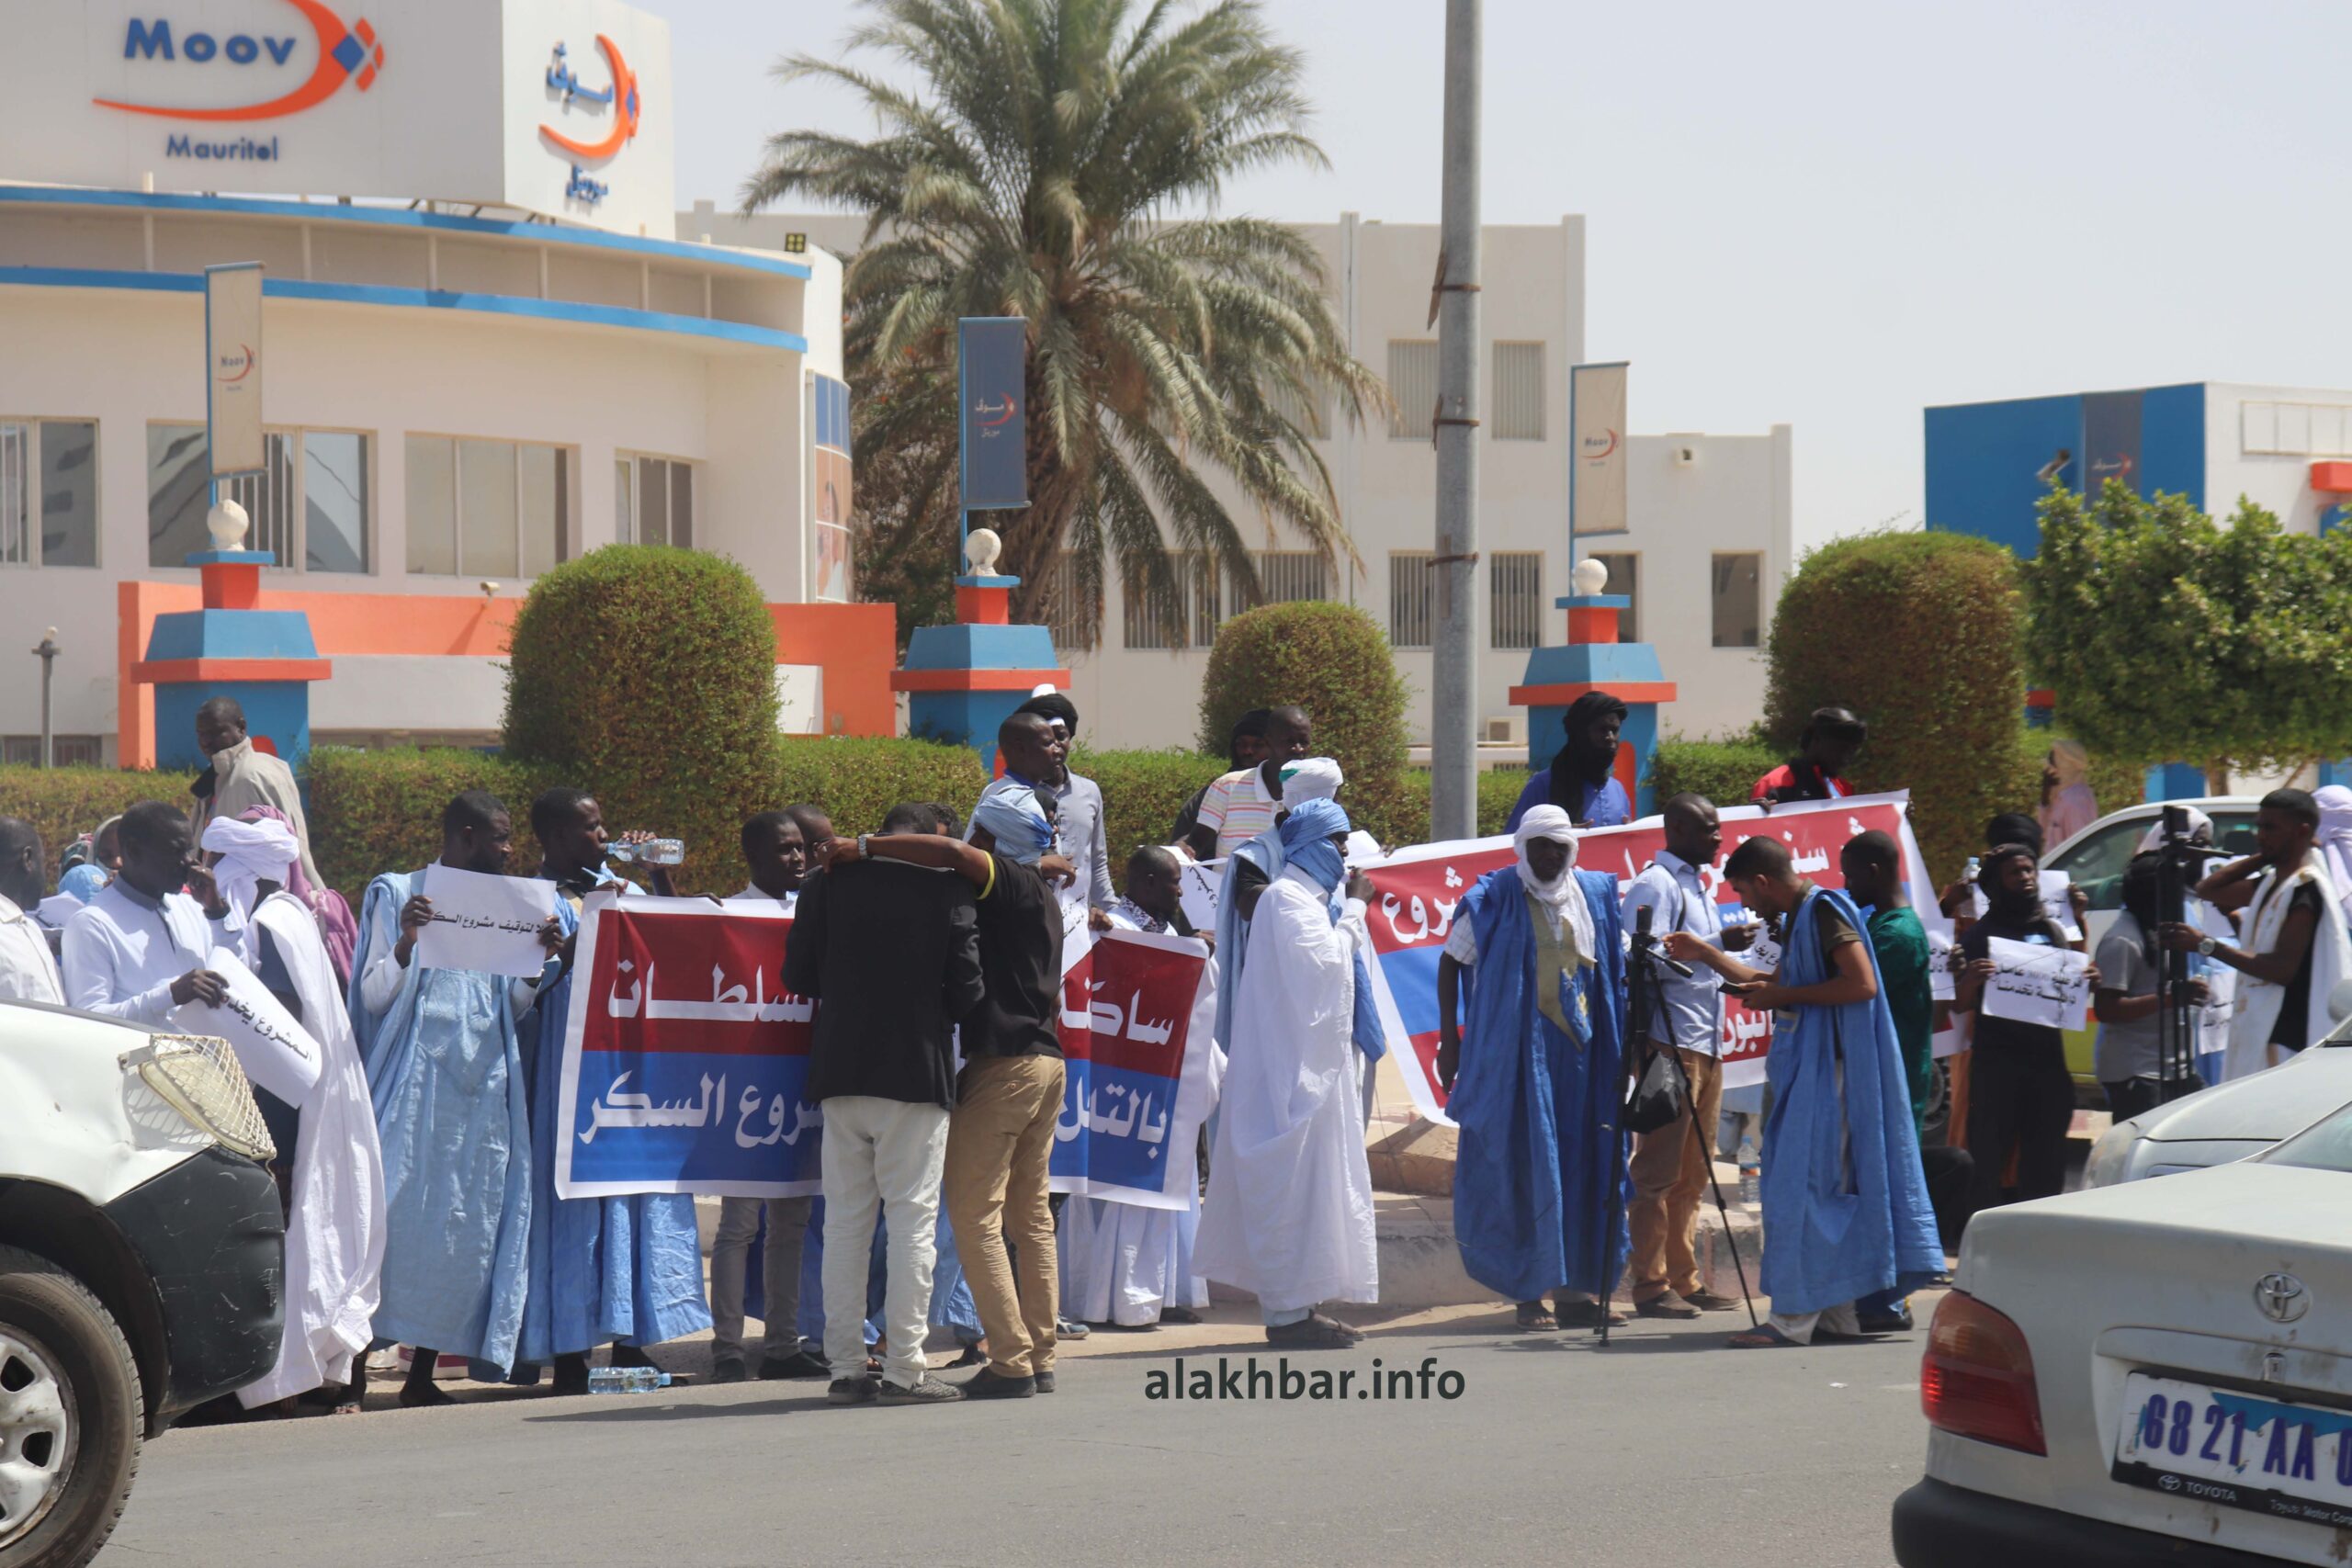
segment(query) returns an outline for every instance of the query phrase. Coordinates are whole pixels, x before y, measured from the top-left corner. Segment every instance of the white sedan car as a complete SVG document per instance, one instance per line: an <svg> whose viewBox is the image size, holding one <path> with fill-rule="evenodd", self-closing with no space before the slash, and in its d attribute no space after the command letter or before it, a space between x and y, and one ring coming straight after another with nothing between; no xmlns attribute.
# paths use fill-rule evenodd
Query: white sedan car
<svg viewBox="0 0 2352 1568"><path fill-rule="evenodd" d="M2225 1164L2262 1151L2352 1102L2352 1021L2342 1022L2324 1041L2267 1070L2184 1097L2113 1125L2096 1143L2085 1169L2085 1186L2098 1187ZM2334 1005L2341 1018L2352 998L2339 996Z"/></svg>
<svg viewBox="0 0 2352 1568"><path fill-rule="evenodd" d="M2160 1181L2132 1182L1986 1211L1971 1222L1954 1283L1930 1326L1919 1385L1930 1432L1926 1477L1895 1502L1894 1556L1903 1568L1981 1568L1987 1563L2239 1568L2267 1562L2343 1563L2352 1551L2352 1111L2344 1111L2249 1159Z"/></svg>

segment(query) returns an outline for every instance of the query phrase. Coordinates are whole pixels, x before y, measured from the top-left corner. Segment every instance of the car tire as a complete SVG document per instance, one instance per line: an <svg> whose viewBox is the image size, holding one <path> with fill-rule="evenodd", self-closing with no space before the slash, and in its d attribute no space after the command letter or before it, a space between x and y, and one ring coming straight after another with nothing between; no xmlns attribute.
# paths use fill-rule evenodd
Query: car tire
<svg viewBox="0 0 2352 1568"><path fill-rule="evenodd" d="M129 1497L140 1458L143 1423L141 1382L132 1352L111 1314L84 1284L50 1260L16 1247L0 1246L0 1468L17 1465L19 1479L48 1473L51 1483L32 1501L19 1504L23 1518L0 1517L0 1564L7 1568L81 1568L96 1555L110 1534ZM39 1406L45 1402L62 1416L62 1431L44 1429ZM14 1398L44 1382L56 1393L51 1402ZM0 1486L0 1507L11 1490L28 1490Z"/></svg>

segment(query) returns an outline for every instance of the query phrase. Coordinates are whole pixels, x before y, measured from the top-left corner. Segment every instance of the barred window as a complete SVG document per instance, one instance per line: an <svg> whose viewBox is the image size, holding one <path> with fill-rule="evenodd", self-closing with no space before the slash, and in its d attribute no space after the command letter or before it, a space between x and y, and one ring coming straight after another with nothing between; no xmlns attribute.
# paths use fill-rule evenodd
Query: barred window
<svg viewBox="0 0 2352 1568"><path fill-rule="evenodd" d="M1175 617L1183 630L1172 636L1165 612L1169 609L1166 594L1141 583L1129 583L1123 598L1124 646L1131 649L1170 649L1212 644L1222 615L1223 596L1220 572L1212 559L1195 553L1171 553Z"/></svg>
<svg viewBox="0 0 2352 1568"><path fill-rule="evenodd" d="M1432 551L1392 552L1389 557L1389 634L1392 647L1398 649L1426 649L1433 646L1435 587L1436 575Z"/></svg>
<svg viewBox="0 0 2352 1568"><path fill-rule="evenodd" d="M1497 649L1531 649L1542 645L1544 554L1540 552L1498 552L1490 555L1490 646Z"/></svg>
<svg viewBox="0 0 2352 1568"><path fill-rule="evenodd" d="M1431 439L1438 392L1438 344L1432 340L1392 340L1387 346L1387 379L1396 405L1391 423L1391 439L1426 441Z"/></svg>
<svg viewBox="0 0 2352 1568"><path fill-rule="evenodd" d="M1755 649L1761 646L1761 555L1753 553L1717 553L1712 557L1713 645L1717 648Z"/></svg>
<svg viewBox="0 0 2352 1568"><path fill-rule="evenodd" d="M96 423L90 421L0 421L0 565L45 566L96 566L97 558Z"/></svg>
<svg viewBox="0 0 2352 1568"><path fill-rule="evenodd" d="M1253 560L1265 604L1330 599L1329 563L1319 553L1306 551L1254 551Z"/></svg>
<svg viewBox="0 0 2352 1568"><path fill-rule="evenodd" d="M1638 591L1638 555L1634 553L1595 554L1592 558L1608 569L1608 580L1602 592L1608 595L1626 597L1630 602L1629 606L1618 614L1618 641L1633 644L1641 640L1639 626L1640 596Z"/></svg>
<svg viewBox="0 0 2352 1568"><path fill-rule="evenodd" d="M1496 440L1542 441L1544 435L1544 344L1498 342L1495 344L1494 397L1495 408L1492 433Z"/></svg>
<svg viewBox="0 0 2352 1568"><path fill-rule="evenodd" d="M1056 649L1063 652L1090 651L1101 646L1101 625L1099 614L1080 585L1078 558L1070 551L1058 552L1050 569L1054 592L1047 623Z"/></svg>

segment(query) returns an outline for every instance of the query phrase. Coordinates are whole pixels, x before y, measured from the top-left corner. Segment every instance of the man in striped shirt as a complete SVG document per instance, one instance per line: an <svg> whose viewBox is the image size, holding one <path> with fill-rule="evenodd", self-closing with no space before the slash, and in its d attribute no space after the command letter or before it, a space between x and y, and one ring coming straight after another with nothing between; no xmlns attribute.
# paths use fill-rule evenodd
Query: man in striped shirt
<svg viewBox="0 0 2352 1568"><path fill-rule="evenodd" d="M1212 784L1203 799L1196 822L1187 845L1197 861L1218 859L1272 829L1282 803L1282 773L1284 767L1310 754L1311 725L1308 714L1295 705L1272 709L1265 728L1265 760L1257 767L1227 773Z"/></svg>

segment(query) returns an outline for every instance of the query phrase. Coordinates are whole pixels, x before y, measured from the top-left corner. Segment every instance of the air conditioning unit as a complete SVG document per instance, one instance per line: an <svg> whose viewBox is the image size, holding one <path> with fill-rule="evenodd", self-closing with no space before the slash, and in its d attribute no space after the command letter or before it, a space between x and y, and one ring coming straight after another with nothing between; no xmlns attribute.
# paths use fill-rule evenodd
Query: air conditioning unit
<svg viewBox="0 0 2352 1568"><path fill-rule="evenodd" d="M1695 467L1698 457L1697 448L1693 446L1678 444L1672 447L1672 463L1676 468L1688 468Z"/></svg>
<svg viewBox="0 0 2352 1568"><path fill-rule="evenodd" d="M1480 732L1480 743L1489 745L1523 745L1525 740L1523 714L1516 712L1504 716L1488 716L1483 720Z"/></svg>

